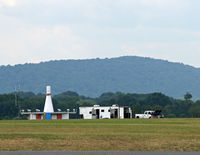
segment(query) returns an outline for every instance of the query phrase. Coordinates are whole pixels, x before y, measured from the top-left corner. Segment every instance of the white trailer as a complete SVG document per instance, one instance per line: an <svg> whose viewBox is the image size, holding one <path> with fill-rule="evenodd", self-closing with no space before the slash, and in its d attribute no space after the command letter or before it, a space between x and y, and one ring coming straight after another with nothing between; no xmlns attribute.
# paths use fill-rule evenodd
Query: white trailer
<svg viewBox="0 0 200 155"><path fill-rule="evenodd" d="M128 118L132 118L132 112L131 108L126 106L122 107L121 107L117 105L107 106L103 106L95 105L92 107L79 107L79 114L83 116L83 119L108 119L117 118L121 119Z"/></svg>

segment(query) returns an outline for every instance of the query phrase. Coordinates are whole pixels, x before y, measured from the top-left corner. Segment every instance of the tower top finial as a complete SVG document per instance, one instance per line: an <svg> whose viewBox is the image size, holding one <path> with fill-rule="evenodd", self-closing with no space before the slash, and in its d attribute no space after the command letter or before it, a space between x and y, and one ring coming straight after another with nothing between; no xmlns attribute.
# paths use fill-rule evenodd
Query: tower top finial
<svg viewBox="0 0 200 155"><path fill-rule="evenodd" d="M46 86L46 95L49 95L47 94L51 95L51 86Z"/></svg>

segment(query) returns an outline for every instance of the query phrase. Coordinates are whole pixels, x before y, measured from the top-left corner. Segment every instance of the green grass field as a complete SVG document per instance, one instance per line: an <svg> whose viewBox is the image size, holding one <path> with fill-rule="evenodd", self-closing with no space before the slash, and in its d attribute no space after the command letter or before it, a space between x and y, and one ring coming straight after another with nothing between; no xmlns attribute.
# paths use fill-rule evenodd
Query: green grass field
<svg viewBox="0 0 200 155"><path fill-rule="evenodd" d="M89 150L101 150L136 151L200 151L200 119L133 119L119 120L81 120L39 121L0 121L0 150L65 150L84 151Z"/></svg>

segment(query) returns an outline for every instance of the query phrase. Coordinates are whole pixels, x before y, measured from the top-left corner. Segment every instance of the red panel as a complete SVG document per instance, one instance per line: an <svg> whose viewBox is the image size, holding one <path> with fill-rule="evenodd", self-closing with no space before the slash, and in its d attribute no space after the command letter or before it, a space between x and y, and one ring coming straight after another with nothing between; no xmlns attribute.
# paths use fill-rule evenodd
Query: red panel
<svg viewBox="0 0 200 155"><path fill-rule="evenodd" d="M62 114L57 114L57 119L60 120L62 119Z"/></svg>
<svg viewBox="0 0 200 155"><path fill-rule="evenodd" d="M41 114L37 114L36 116L36 120L41 120Z"/></svg>

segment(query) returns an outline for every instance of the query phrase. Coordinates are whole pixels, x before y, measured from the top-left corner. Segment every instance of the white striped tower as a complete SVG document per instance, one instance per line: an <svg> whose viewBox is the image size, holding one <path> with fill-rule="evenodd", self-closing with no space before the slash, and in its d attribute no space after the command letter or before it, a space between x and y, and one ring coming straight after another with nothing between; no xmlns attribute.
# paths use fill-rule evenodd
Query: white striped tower
<svg viewBox="0 0 200 155"><path fill-rule="evenodd" d="M46 113L50 113L54 112L54 110L51 96L51 86L46 86L46 98L45 102L44 111Z"/></svg>

